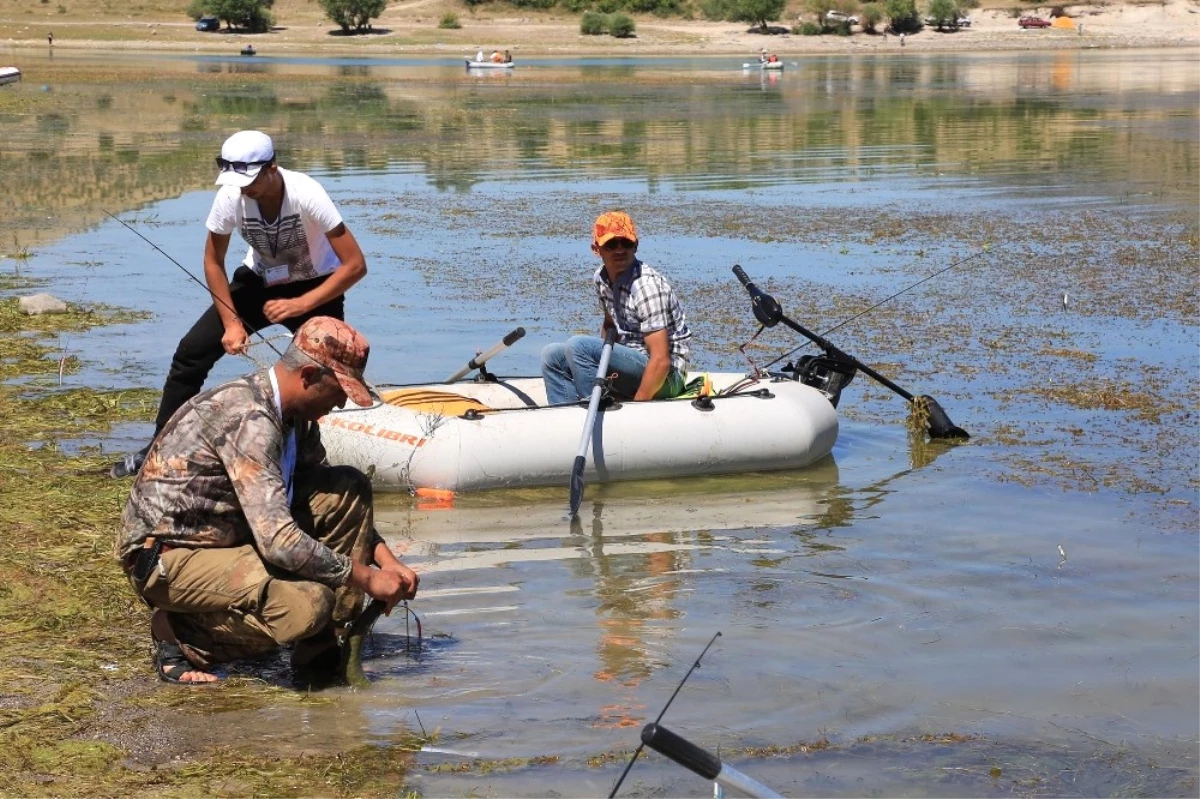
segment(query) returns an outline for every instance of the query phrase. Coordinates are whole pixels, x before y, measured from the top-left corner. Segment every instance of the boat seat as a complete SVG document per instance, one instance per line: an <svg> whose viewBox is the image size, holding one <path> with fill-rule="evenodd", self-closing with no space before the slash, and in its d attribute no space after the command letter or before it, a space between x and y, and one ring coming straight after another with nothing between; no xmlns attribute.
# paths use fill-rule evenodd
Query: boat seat
<svg viewBox="0 0 1200 799"><path fill-rule="evenodd" d="M380 393L380 398L384 403L416 412L436 413L445 416L460 416L472 410L482 413L492 411L490 407L474 398L455 393L419 388L413 389L401 389L385 390Z"/></svg>

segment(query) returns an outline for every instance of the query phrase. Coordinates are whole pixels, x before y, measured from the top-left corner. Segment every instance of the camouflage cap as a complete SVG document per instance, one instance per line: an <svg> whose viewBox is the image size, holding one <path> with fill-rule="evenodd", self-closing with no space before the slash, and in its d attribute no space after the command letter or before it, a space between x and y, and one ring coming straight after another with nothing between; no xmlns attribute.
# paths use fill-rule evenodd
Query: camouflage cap
<svg viewBox="0 0 1200 799"><path fill-rule="evenodd" d="M593 242L595 246L602 246L608 241L614 238L624 238L636 243L638 242L638 235L633 221L629 215L620 211L610 211L599 216L594 225L594 231Z"/></svg>
<svg viewBox="0 0 1200 799"><path fill-rule="evenodd" d="M348 397L359 406L370 406L372 401L363 376L369 353L369 344L363 335L346 323L331 317L320 316L309 319L294 333L293 341L297 347L316 362L332 370Z"/></svg>

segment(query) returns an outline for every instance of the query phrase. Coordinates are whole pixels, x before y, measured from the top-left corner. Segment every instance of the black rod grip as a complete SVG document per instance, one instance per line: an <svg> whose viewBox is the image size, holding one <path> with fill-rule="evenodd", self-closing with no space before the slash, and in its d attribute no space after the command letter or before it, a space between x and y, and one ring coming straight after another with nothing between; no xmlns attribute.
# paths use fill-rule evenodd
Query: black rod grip
<svg viewBox="0 0 1200 799"><path fill-rule="evenodd" d="M644 727L641 734L641 740L645 745L666 756L688 769L708 780L714 780L722 769L721 761L715 756L662 726L652 722Z"/></svg>
<svg viewBox="0 0 1200 799"><path fill-rule="evenodd" d="M774 327L780 320L784 319L782 308L774 298L758 289L739 265L734 265L733 271L748 293L752 301L752 308L756 320L765 327Z"/></svg>
<svg viewBox="0 0 1200 799"><path fill-rule="evenodd" d="M506 346L510 346L515 342L524 337L526 332L523 327L518 327L512 331L503 338L503 344Z"/></svg>
<svg viewBox="0 0 1200 799"><path fill-rule="evenodd" d="M753 284L751 282L746 273L741 266L735 264L732 270L743 286L749 290Z"/></svg>

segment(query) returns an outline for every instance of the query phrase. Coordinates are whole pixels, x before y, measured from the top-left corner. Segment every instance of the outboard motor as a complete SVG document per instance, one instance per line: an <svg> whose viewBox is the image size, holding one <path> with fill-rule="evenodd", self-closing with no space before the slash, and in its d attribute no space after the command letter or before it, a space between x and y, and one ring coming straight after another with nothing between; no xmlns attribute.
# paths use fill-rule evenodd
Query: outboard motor
<svg viewBox="0 0 1200 799"><path fill-rule="evenodd" d="M807 355L800 357L796 363L783 366L783 371L795 373L795 379L824 393L831 403L836 409L842 389L852 382L857 370L854 364L829 354L822 355Z"/></svg>

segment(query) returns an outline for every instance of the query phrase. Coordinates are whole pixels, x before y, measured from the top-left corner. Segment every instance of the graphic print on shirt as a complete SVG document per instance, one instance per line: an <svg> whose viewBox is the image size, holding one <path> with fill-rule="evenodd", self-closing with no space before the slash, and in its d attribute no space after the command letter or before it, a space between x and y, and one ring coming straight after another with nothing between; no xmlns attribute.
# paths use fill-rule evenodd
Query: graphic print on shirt
<svg viewBox="0 0 1200 799"><path fill-rule="evenodd" d="M275 223L266 223L261 218L249 217L244 220L243 234L263 262L260 268L269 285L313 279L319 277L312 261L300 213L280 217ZM270 280L270 266L287 264L287 277L282 280Z"/></svg>

